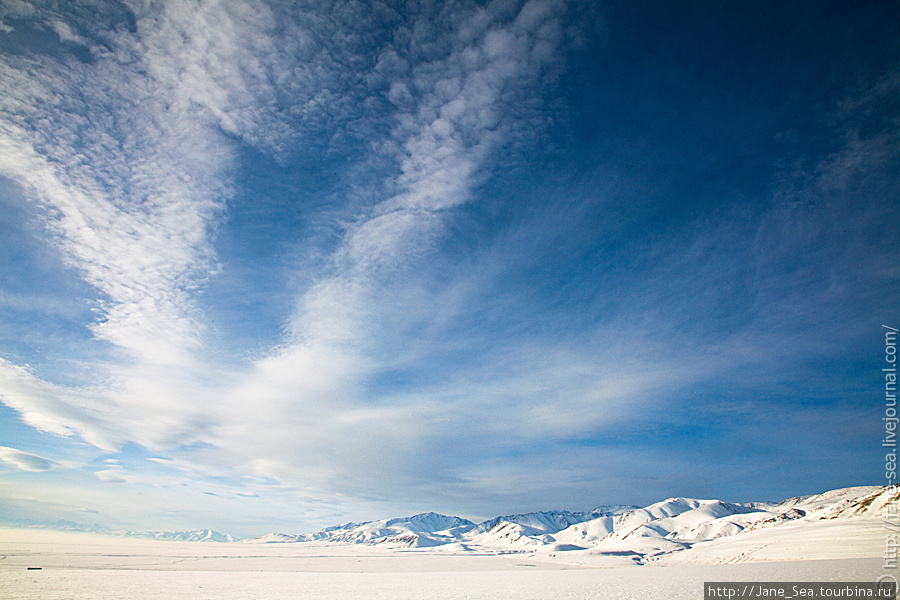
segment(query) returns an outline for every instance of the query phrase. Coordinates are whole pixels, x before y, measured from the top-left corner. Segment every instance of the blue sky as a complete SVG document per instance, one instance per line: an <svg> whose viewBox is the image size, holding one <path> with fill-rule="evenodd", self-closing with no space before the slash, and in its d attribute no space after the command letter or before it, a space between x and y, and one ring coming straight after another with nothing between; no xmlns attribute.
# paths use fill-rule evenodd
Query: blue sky
<svg viewBox="0 0 900 600"><path fill-rule="evenodd" d="M0 510L10 524L73 523L148 530L212 527L244 537L432 510L474 518L552 508L579 510L609 503L644 504L676 495L734 500L775 499L844 486L882 483L883 324L897 326L900 180L900 48L897 3L773 3L497 1L493 2L17 1L0 6Z"/></svg>

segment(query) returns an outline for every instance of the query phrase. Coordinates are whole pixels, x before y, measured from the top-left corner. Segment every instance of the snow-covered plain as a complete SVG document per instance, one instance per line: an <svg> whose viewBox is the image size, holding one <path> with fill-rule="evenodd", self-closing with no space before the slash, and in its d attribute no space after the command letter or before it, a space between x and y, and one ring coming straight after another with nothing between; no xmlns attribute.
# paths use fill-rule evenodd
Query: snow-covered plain
<svg viewBox="0 0 900 600"><path fill-rule="evenodd" d="M0 597L39 599L184 598L188 599L381 598L492 598L701 598L703 581L873 581L884 573L897 574L881 567L886 535L883 520L886 504L898 500L895 490L872 487L844 489L778 503L727 504L715 500L669 499L642 509L615 507L583 513L537 513L499 517L478 525L458 518L428 513L414 517L332 527L314 534L267 536L242 542L202 543L38 530L0 530Z"/></svg>

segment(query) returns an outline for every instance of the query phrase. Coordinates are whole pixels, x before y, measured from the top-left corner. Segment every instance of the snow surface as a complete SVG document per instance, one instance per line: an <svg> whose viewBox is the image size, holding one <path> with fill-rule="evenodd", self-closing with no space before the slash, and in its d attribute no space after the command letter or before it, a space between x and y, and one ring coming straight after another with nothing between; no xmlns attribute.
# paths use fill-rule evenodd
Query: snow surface
<svg viewBox="0 0 900 600"><path fill-rule="evenodd" d="M371 571L346 573L320 572L257 572L242 570L222 572L200 571L98 570L79 569L37 572L17 572L11 578L3 571L3 588L21 600L41 600L60 598L83 600L139 599L144 600L264 600L291 600L309 598L320 600L464 600L544 600L557 598L603 600L648 599L697 599L703 597L703 583L709 581L755 580L804 581L853 580L874 581L878 575L878 561L820 561L796 564L782 563L769 564L692 566L639 569L538 570L525 567L503 570L404 572Z"/></svg>
<svg viewBox="0 0 900 600"><path fill-rule="evenodd" d="M92 536L87 534L0 530L0 596L25 600L66 599L79 600L146 599L222 600L241 599L273 600L308 598L325 600L488 599L550 599L702 598L702 582L746 580L815 581L874 581L882 572L880 558L860 558L727 564L678 564L637 567L603 562L581 565L549 555L519 554L444 553L418 549L400 550L381 545L314 543L262 544L206 544ZM753 532L772 537L772 530ZM30 566L43 566L41 571L26 570Z"/></svg>

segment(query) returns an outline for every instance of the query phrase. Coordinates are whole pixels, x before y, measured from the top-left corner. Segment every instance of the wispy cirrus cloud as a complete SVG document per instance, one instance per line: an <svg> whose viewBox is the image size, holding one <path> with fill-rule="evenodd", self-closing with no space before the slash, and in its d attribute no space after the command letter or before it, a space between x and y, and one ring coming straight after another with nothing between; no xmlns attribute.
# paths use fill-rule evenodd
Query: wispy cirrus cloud
<svg viewBox="0 0 900 600"><path fill-rule="evenodd" d="M534 89L560 40L561 3L532 1L519 8L504 5L433 7L413 18L398 17L396 37L385 41L370 72L364 68L373 48L353 41L344 21L372 18L363 4L349 3L331 18L312 5L283 22L280 8L263 2L148 5L133 11L134 26L120 25L100 40L86 38L84 22L65 23L62 9L44 6L30 12L32 23L45 23L63 43L88 47L90 61L41 54L13 57L3 65L2 171L25 188L44 210L44 224L66 260L98 293L94 336L123 354L98 367L102 381L90 387L66 388L37 378L29 369L4 361L5 401L22 413L30 425L61 435L74 433L107 450L129 441L156 447L201 440L246 455L250 465L273 465L299 455L307 458L289 469L294 476L316 461L332 465L326 469L359 473L342 465L359 462L359 444L335 454L335 442L399 419L409 435L368 434L360 442L408 452L421 432L422 411L408 404L372 406L363 385L377 367L369 323L381 317L371 304L393 272L415 266L442 230L442 213L467 201L492 155L521 128L503 117ZM212 238L229 196L228 175L235 161L235 146L222 132L278 157L328 114L332 126L351 119L350 101L385 96L396 111L385 130L385 115L376 111L357 119L359 133L388 132L373 147L396 168L378 183L381 190L348 226L328 268L300 298L286 341L232 384L203 359L205 324L194 298L217 268ZM269 453L256 432L284 422L303 422L307 434L299 447L291 430L275 427ZM347 44L323 40L326 32ZM346 63L358 66L346 76Z"/></svg>
<svg viewBox="0 0 900 600"><path fill-rule="evenodd" d="M234 151L196 105L178 102L177 91L155 80L141 37L143 23L134 34L123 22L90 40L61 34L59 43L89 44L90 60L82 61L48 47L45 52L8 56L0 66L3 74L0 131L0 171L17 182L36 203L51 244L57 248L67 265L93 286L96 321L87 325L96 341L107 344L107 361L93 364L91 385L68 388L40 380L32 371L3 362L4 400L22 413L27 423L58 435L76 433L101 448L112 449L127 441L148 444L169 443L202 422L202 401L192 405L183 399L197 389L205 324L194 297L217 267L211 239L229 192L228 177ZM42 4L33 10L28 22L14 22L19 29L38 28L48 23L58 32L65 10ZM76 12L66 31L91 29Z"/></svg>
<svg viewBox="0 0 900 600"><path fill-rule="evenodd" d="M214 267L208 236L225 190L219 182L227 169L228 151L203 128L191 124L197 118L189 112L166 113L167 97L110 56L100 56L89 66L72 60L62 64L37 56L8 61L2 65L4 85L2 111L3 172L23 185L42 206L45 225L67 262L98 290L101 318L92 326L95 336L122 349L138 361L183 363L197 346L200 326L191 307L190 294Z"/></svg>
<svg viewBox="0 0 900 600"><path fill-rule="evenodd" d="M327 489L366 486L381 493L418 473L410 454L434 434L434 429L459 418L440 403L426 397L377 397L369 388L371 379L388 366L379 334L387 312L408 310L403 302L391 309L384 300L397 292L391 281L399 273L411 273L431 251L430 245L443 234L445 212L471 200L472 189L491 166L494 153L518 134L522 123L507 122L503 117L525 98L539 99L541 73L561 43L561 4L533 1L511 12L494 5L446 13L437 10L408 24L404 44L391 43L379 53L374 80L396 108L395 125L377 150L395 162L395 173L382 180L383 198L364 210L347 228L326 272L299 298L286 345L255 363L252 370L230 397L234 412L243 415L221 431L221 444L245 456L267 457L249 468L265 469L268 475ZM452 20L451 27L431 24L434 18ZM243 399L253 397L259 400L248 405Z"/></svg>

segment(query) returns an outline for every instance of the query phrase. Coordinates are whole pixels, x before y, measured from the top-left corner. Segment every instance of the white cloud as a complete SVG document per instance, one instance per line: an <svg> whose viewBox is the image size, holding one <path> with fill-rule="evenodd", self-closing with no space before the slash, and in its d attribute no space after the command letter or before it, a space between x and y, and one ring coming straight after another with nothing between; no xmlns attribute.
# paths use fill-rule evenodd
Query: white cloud
<svg viewBox="0 0 900 600"><path fill-rule="evenodd" d="M178 2L145 6L137 15L137 34L120 33L112 52L98 52L94 65L26 61L1 67L7 92L0 104L0 170L24 185L46 210L46 225L66 258L100 294L94 336L124 352L126 360L101 366L102 380L81 388L57 386L8 361L0 362L3 400L35 428L61 435L77 434L98 447L113 450L130 441L160 450L199 442L210 447L190 455L205 468L258 475L325 496L370 490L381 497L423 475L421 448L462 427L479 444L516 443L585 433L622 418L635 395L654 395L663 381L685 381L695 375L663 363L648 367L615 352L568 352L564 341L516 349L517 338L488 351L462 347L497 365L482 371L466 363L439 385L421 384L401 393L373 393L372 380L421 360L409 322L440 329L470 297L464 289L447 307L433 292L409 288L411 278L445 230L446 213L467 202L500 148L522 133L509 115L523 116L527 100L539 97L541 76L560 44L562 3L534 0L523 5L465 6L402 23L395 38L378 50L373 69L366 74L356 43L338 44L325 38L343 39L341 16L328 18L311 8L292 24L265 2ZM285 340L242 372L228 373L204 360L206 329L194 297L217 269L211 239L229 191L225 182L236 155L222 131L277 157L328 114L332 128L357 115L362 134L377 132L383 115L359 113L354 100L384 95L397 106L387 138L372 143L392 165L347 229L327 268L298 299ZM106 482L123 477L113 468L96 474ZM349 3L344 7L356 19L366 6ZM92 88L76 101L67 99L89 82ZM348 75L347 64L357 65L360 72ZM484 418L501 411L503 420Z"/></svg>
<svg viewBox="0 0 900 600"><path fill-rule="evenodd" d="M517 11L499 4L442 13L451 34L430 28L431 13L407 24L410 30L381 50L374 72L381 78L369 89L357 89L367 74L347 76L344 63L359 63L350 51L279 18L265 2L175 2L145 7L137 15L137 34L119 32L112 50L96 50L94 64L58 64L31 58L3 66L4 99L0 104L0 170L22 184L46 211L45 224L68 263L99 291L99 320L91 326L95 337L124 352L124 360L100 366L101 381L81 388L55 385L8 361L0 363L3 400L35 428L61 435L77 434L98 447L113 451L127 441L161 449L199 442L211 447L191 457L209 466L268 477L324 496L369 490L382 496L422 475L418 450L450 428L464 426L485 440L500 429L515 436L563 435L602 423L634 388L633 375L607 379L580 374L571 384L572 369L558 363L535 371L536 357L527 358L514 377L489 373L483 381L442 392L373 397L369 384L393 362L380 336L385 324L424 299L406 298L394 307L384 303L399 293L391 281L419 266L443 231L446 212L467 202L499 149L520 133L507 116L539 93L540 74L559 45L561 3L533 0ZM228 196L227 176L234 160L233 146L219 130L279 157L327 112L335 125L350 117L355 98L384 94L399 107L388 138L375 146L396 165L347 229L328 269L298 300L285 342L241 373L226 373L203 359L205 328L195 297L217 268L211 238ZM479 424L478 414L508 407L507 424ZM342 26L312 11L301 16L333 33ZM361 132L376 132L381 115L362 115ZM95 474L107 483L124 478L115 468ZM585 420L582 411L600 405L604 410ZM288 46L276 47L274 30Z"/></svg>
<svg viewBox="0 0 900 600"><path fill-rule="evenodd" d="M213 266L207 233L220 207L221 186L206 187L220 176L228 155L212 145L208 132L184 130L179 118L160 129L154 107L161 99L147 99L143 110L138 99L123 98L112 116L128 116L130 130L106 130L84 124L100 110L85 102L55 112L38 127L26 126L37 119L43 104L55 102L72 86L84 84L76 76L46 76L40 89L32 72L3 66L4 98L0 105L6 117L0 126L0 171L22 184L44 209L45 223L68 263L101 293L102 319L92 327L97 337L118 346L140 361L174 364L183 363L198 344L199 328L189 296ZM102 73L94 86L117 85L128 89L136 85L128 74Z"/></svg>
<svg viewBox="0 0 900 600"><path fill-rule="evenodd" d="M35 472L41 472L51 470L59 465L53 461L9 447L0 446L0 462L11 465L22 471Z"/></svg>
<svg viewBox="0 0 900 600"><path fill-rule="evenodd" d="M555 42L560 6L556 3L531 2L512 21L498 13L482 13L479 33L467 28L462 36L443 41L449 50L433 61L408 67L402 56L419 54L423 40L382 52L378 65L395 78L385 85L388 95L403 108L387 148L399 166L399 175L383 182L390 195L349 228L333 259L332 273L316 282L299 300L288 345L256 363L242 385L229 396L233 414L239 414L218 443L244 454L268 458L265 475L327 489L385 489L415 472L413 449L427 443L434 423L447 420L446 408L421 398L394 401L367 396L366 384L383 362L375 332L393 275L411 269L427 253L431 240L442 233L442 212L468 201L479 171L487 168L490 155L515 132L499 118L509 103L530 90L519 86L534 79L546 57L536 58L529 51L538 41Z"/></svg>
<svg viewBox="0 0 900 600"><path fill-rule="evenodd" d="M398 57L398 53L414 55L420 51L412 41L410 47L384 51L377 65L398 79L389 82L388 96L402 98L405 105L392 134L393 143L385 146L397 161L400 174L384 183L391 194L350 227L334 258L334 275L319 282L300 302L294 322L294 338L315 339L323 335L322 330L342 332L350 338L361 339L367 299L377 293L372 286L395 269L410 268L427 250L430 241L442 231L441 212L468 201L479 170L486 168L489 155L511 135L510 126L501 124L496 116L507 109L517 95L504 99L500 97L534 78L543 65L525 52L539 39L554 42L560 8L556 2L528 2L514 22L503 22L499 16L478 11L481 32L475 35L469 27L462 35L447 41L450 49L446 56L415 66L407 77L406 61Z"/></svg>
<svg viewBox="0 0 900 600"><path fill-rule="evenodd" d="M122 472L120 469L107 469L95 472L95 476L101 481L105 483L127 483L128 481L127 477Z"/></svg>
<svg viewBox="0 0 900 600"><path fill-rule="evenodd" d="M59 37L62 42L67 42L83 46L87 45L86 40L74 32L68 24L59 20L55 20L50 23L50 26Z"/></svg>
<svg viewBox="0 0 900 600"><path fill-rule="evenodd" d="M0 358L0 396L4 403L20 413L25 423L40 430L62 436L68 436L77 432L88 442L107 450L115 448L121 440L108 420L115 419L115 406L104 401L103 393L92 394L90 390L78 391L46 382L33 375L29 370Z"/></svg>
<svg viewBox="0 0 900 600"><path fill-rule="evenodd" d="M0 7L0 17L18 19L30 17L35 13L35 8L33 4L24 0L9 0Z"/></svg>
<svg viewBox="0 0 900 600"><path fill-rule="evenodd" d="M187 33L169 21L187 19L182 25L199 25L198 35L209 35L209 30L191 14L187 3L168 3L164 16L184 10L161 25L146 17L139 21L136 35L120 30L106 46L93 48L95 60L90 64L27 55L0 63L0 172L18 182L41 209L45 228L66 262L97 290L96 321L90 327L96 340L113 345L115 362L94 365L92 385L68 388L42 381L29 370L4 361L0 366L3 401L20 411L28 424L61 435L77 433L100 448L114 449L126 440L153 446L181 439L188 443L212 421L203 392L210 368L202 358L205 324L194 297L217 268L211 238L229 192L227 181L234 157L232 146L211 123L210 111L222 118L240 103L245 83L226 72L208 98L191 88L190 72L205 66L192 64L198 52L175 52L167 58L156 51L164 39ZM203 38L215 48L232 48L245 32L221 26L215 37ZM67 41L72 28L47 6L41 16ZM213 50L209 56L227 66L236 63L241 47L218 58Z"/></svg>

